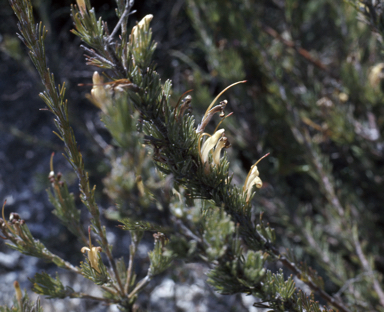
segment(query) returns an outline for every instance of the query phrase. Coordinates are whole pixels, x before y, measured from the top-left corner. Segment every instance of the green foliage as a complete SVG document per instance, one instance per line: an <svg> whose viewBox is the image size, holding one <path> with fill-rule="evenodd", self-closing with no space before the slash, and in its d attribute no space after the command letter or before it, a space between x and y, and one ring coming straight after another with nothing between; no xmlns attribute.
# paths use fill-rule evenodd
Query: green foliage
<svg viewBox="0 0 384 312"><path fill-rule="evenodd" d="M19 302L15 295L12 307L10 308L6 306L0 306L0 312L42 312L43 310L40 304L40 299L38 298L35 303L30 301L27 293L25 289L24 294Z"/></svg>
<svg viewBox="0 0 384 312"><path fill-rule="evenodd" d="M103 75L109 80L106 84L97 71L93 76L93 87L88 99L100 109L101 118L112 138L111 144L104 147L105 156L111 163L111 173L104 179L105 191L118 208L105 215L123 224L118 227L131 233L128 266L122 258L115 260L95 197L95 187L91 187L69 118L64 86L56 85L47 65L44 43L46 32L41 23L35 27L30 1L10 0L19 22L20 37L27 47L45 88L41 96L54 117L59 137L65 145L65 156L77 175L82 200L91 216L88 241L80 222L80 214L66 185L51 169L50 179L53 190L47 192L55 209L54 213L65 226L88 246L86 260L76 268L50 252L32 236L25 223L13 218L0 223L4 237L11 247L25 254L45 259L85 277L101 287L104 293L103 299L76 292L45 273L37 274L33 280L35 292L57 298L71 297L86 298L117 304L123 311L131 311L139 294L155 276L170 267L173 259L203 262L210 266L208 281L220 294L252 294L262 301L255 305L278 311L322 311L313 294L310 300L296 285L293 275L325 302L344 312L363 307L367 310L380 310L384 304L381 273L375 273L374 259L379 262L383 247L364 244L364 240L381 239L380 220L376 222L374 205L381 202L379 173L373 173L380 163L382 154L380 136L384 119L375 119L375 113L382 113L380 106L383 64L373 68L368 80L357 68L368 68L367 57L347 61L354 42L369 32L356 26L356 15L345 2L341 5L325 1L292 0L285 2L214 1L188 0L187 13L194 27L207 69L194 66L195 91L197 99L208 99L206 85L213 76L223 90L211 103L196 103L184 93L174 106L171 80L163 82L152 61L156 46L150 26L153 15L146 15L129 33L127 25L131 2L117 0L118 23L111 33L87 0L71 7L75 28L72 32L85 43L88 64L107 70ZM147 275L138 281L134 268L134 258L144 231L156 231L154 249L148 253L150 264ZM373 29L382 34L382 12L369 1L353 5L362 11ZM214 104L232 82L231 108L236 112L234 119L226 119L224 110L229 101ZM322 19L333 32L322 47L316 38ZM255 161L264 150L270 150L273 169L265 169ZM229 160L237 152L244 168L232 174ZM241 95L239 86L231 80L245 78L249 81L249 94ZM206 111L199 124L190 109L191 104ZM254 197L253 186L262 187L265 175L272 181L260 190L264 197ZM277 262L293 274L288 277L283 270L273 274ZM230 146L230 138L236 152L229 155L221 150ZM339 288L341 296L331 296L333 286ZM98 247L92 246L91 233L97 236ZM176 54L183 60L193 60L194 56ZM100 250L106 254L108 268L102 261ZM239 129L238 137L231 133L225 129ZM232 181L244 181L244 187L233 185ZM282 246L293 247L285 255ZM324 64L335 60L334 69ZM371 200L370 186L376 189ZM315 263L315 271L306 261ZM326 288L324 280L333 282ZM171 191L179 198L171 199ZM354 29L345 35L344 29Z"/></svg>
<svg viewBox="0 0 384 312"><path fill-rule="evenodd" d="M111 284L111 278L108 273L106 268L102 261L101 256L99 253L97 256L98 267L100 272L98 272L90 263L90 261L87 257L85 262L81 262L80 265L83 276L89 279L95 283L97 285Z"/></svg>
<svg viewBox="0 0 384 312"><path fill-rule="evenodd" d="M19 218L18 214L12 213L8 221L0 219L0 227L4 235L4 239L7 239L11 242L5 242L9 247L18 251L26 255L44 259L46 261L55 263L59 267L74 271L78 270L69 263L63 260L63 259L49 251L40 241L35 239L31 233L25 221ZM3 211L3 218L4 216L4 210L5 204L4 202Z"/></svg>
<svg viewBox="0 0 384 312"><path fill-rule="evenodd" d="M66 227L76 236L80 238L83 242L87 242L86 241L80 221L80 216L81 212L76 208L75 204L74 195L69 193L67 184L61 180L61 174L58 174L55 176L53 171L51 171L52 175L50 176L51 184L53 192L49 190L47 190L49 200L55 208L52 213L57 216Z"/></svg>
<svg viewBox="0 0 384 312"><path fill-rule="evenodd" d="M265 269L263 268L265 260L263 256L260 252L248 251L244 257L244 276L246 280L241 280L241 283L251 288L262 280L265 274Z"/></svg>
<svg viewBox="0 0 384 312"><path fill-rule="evenodd" d="M290 298L291 298L295 291L295 284L291 275L286 281L285 279L282 271L279 272L281 273L273 274L269 271L267 271L265 282L263 286L263 291L271 295L278 294L279 298L283 301L285 301Z"/></svg>
<svg viewBox="0 0 384 312"><path fill-rule="evenodd" d="M85 3L86 9L84 10L73 5L71 6L71 10L72 16L76 29L72 30L73 33L78 36L86 43L90 46L106 56L107 53L103 51L104 43L104 29L101 17L97 20L94 8L92 8L89 0L87 0L83 2ZM114 68L110 65L109 67L107 62L101 63L96 64L105 68ZM88 32L92 28L92 33Z"/></svg>
<svg viewBox="0 0 384 312"><path fill-rule="evenodd" d="M276 241L276 234L274 229L269 226L269 223L266 227L262 221L262 214L260 214L260 223L256 225L256 229L260 235L264 237L268 242L273 243Z"/></svg>
<svg viewBox="0 0 384 312"><path fill-rule="evenodd" d="M150 266L149 271L151 276L156 275L162 272L168 268L172 263L173 258L169 256L164 253L164 249L168 242L168 240L165 236L165 235L161 233L156 233L158 234L154 234L155 241L154 246L155 244L153 251L149 252Z"/></svg>
<svg viewBox="0 0 384 312"><path fill-rule="evenodd" d="M56 274L56 279L51 277L51 276L44 272L40 273L42 274L38 273L32 278L29 279L33 285L32 289L35 293L47 296L47 298L60 298L62 299L68 296L75 291L68 286L64 287L59 278L58 274Z"/></svg>
<svg viewBox="0 0 384 312"><path fill-rule="evenodd" d="M231 245L230 240L235 232L235 226L228 215L222 210L213 208L211 211L207 211L204 217L204 225L205 231L203 237L208 245L209 246L206 251L207 252L208 260L212 261L219 258L223 256L226 251L228 245Z"/></svg>
<svg viewBox="0 0 384 312"><path fill-rule="evenodd" d="M154 225L149 222L143 221L136 221L126 218L119 221L125 225L120 225L119 228L120 228L127 231L149 231L160 232L164 232L164 231L160 226Z"/></svg>
<svg viewBox="0 0 384 312"><path fill-rule="evenodd" d="M208 282L219 292L226 295L238 293L240 292L250 294L257 291L256 290L260 288L263 283L265 272L264 266L265 260L261 252L248 251L245 256L238 254L228 259L221 259L218 265L208 273Z"/></svg>
<svg viewBox="0 0 384 312"><path fill-rule="evenodd" d="M304 294L304 292L300 291L299 293L299 297L298 301L299 305L299 311L311 311L318 312L323 311L328 312L332 312L335 311L331 309L327 309L326 307L320 307L319 302L318 302L314 300L314 296L312 295L309 297Z"/></svg>

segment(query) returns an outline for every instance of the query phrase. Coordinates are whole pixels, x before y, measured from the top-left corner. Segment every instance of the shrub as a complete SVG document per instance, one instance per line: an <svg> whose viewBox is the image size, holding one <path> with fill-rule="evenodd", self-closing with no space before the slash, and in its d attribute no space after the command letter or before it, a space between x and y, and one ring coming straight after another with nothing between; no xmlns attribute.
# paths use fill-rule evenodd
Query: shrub
<svg viewBox="0 0 384 312"><path fill-rule="evenodd" d="M105 151L112 168L104 180L105 191L117 209L104 215L119 223L118 227L131 235L130 255L127 264L124 258L116 259L113 248L108 241L107 228L84 166L84 161L70 123L64 85L57 85L47 65L44 42L46 31L42 23L35 25L31 3L26 0L9 0L19 22L19 36L26 46L44 86L41 97L54 117L57 134L65 146L65 156L79 179L80 198L91 218L84 223L80 217L80 211L61 174L55 172L51 159L49 198L54 207L53 213L85 247L74 251L84 253L85 259L77 267L48 250L29 230L27 223L14 213L6 220L3 205L2 234L8 245L26 255L40 258L84 277L100 287L104 294L99 297L64 286L59 276L53 277L45 272L38 273L31 279L33 291L49 298L84 298L117 305L123 312L140 309L139 295L157 274L172 270L180 261L204 263L209 268L207 283L222 295L246 294L255 296L254 306L275 311L350 311L383 310L382 272L381 215L378 209L381 199L382 126L381 103L382 63L370 68L367 47L352 49L361 36L369 34L367 28L358 26L356 15L359 11L380 38L383 30L381 8L368 1L337 4L326 1L267 1L257 5L246 1L188 1L187 13L197 34L204 61L190 49L188 55L173 51L175 56L194 70L187 72L194 88L193 97L186 91L179 97L172 94L171 80L162 81L153 61L156 44L152 39L150 24L153 16L148 14L129 31L127 26L132 6L131 1L116 0L118 23L112 31L96 14L89 1L80 0L70 8L75 27L72 32L84 42L87 64L100 68L104 73L95 72L92 78L93 86L88 98L100 111L101 118L112 139ZM148 253L149 265L145 276L136 277L134 260L144 232L153 232L154 248ZM39 311L39 302L32 304L16 285L16 297L13 308L1 307L5 311ZM223 90L208 104L207 77L214 77ZM201 109L204 103L205 113L197 123L191 108ZM230 101L216 102L230 88L235 95ZM233 118L225 112L228 105L236 112ZM323 27L331 35L323 36L317 32ZM238 91L247 78L246 93ZM254 188L260 188L260 196L255 197ZM233 170L229 160L240 168ZM201 65L206 62L208 75ZM322 308L317 299L328 306Z"/></svg>

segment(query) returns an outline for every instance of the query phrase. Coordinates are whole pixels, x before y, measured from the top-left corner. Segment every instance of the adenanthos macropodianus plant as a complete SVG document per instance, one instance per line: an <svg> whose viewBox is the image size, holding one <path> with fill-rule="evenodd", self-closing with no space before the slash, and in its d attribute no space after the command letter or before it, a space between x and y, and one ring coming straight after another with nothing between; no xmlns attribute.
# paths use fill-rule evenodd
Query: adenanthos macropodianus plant
<svg viewBox="0 0 384 312"><path fill-rule="evenodd" d="M233 185L227 155L220 152L229 145L225 132L229 135L230 130L219 123L211 135L204 132L208 123L212 121L216 113L225 120L224 108L230 104L225 100L214 106L222 91L209 106L198 127L189 108L194 106L193 98L189 94L176 107L171 104L171 81L162 82L152 63L152 57L155 48L150 27L153 16L149 15L140 21L131 31L126 28L131 2L117 1L119 22L111 33L101 19L97 19L89 1L79 1L77 6L72 6L72 15L77 29L73 32L86 43L87 62L104 70L108 81L104 82L98 72L94 74L90 100L101 109L101 117L113 139L110 159L116 160L116 168L133 172L130 179L124 179L123 194L127 189L132 195L132 202L140 208L141 214L134 214L130 206L119 211L131 217L125 219L116 217L123 225L121 229L129 231L132 237L128 267L122 259L115 259L107 238L107 230L103 225L102 212L96 203L94 189L89 184L89 178L84 169L84 160L76 145L76 140L70 125L64 96L65 87L57 88L46 66L43 46L45 33L42 27L36 29L28 2L17 0L11 2L21 23L20 31L42 78L46 90L42 97L50 110L54 115L59 137L64 141L66 157L79 178L81 198L90 215L91 231L97 238L99 247L93 246L89 237L88 257L80 268L67 266L53 256L35 253L91 280L100 286L104 292L103 297L96 298L83 293L77 293L61 284L60 279L41 274L35 276L34 283L36 292L53 298L78 297L118 304L120 308L129 311L134 309L135 299L156 274L168 269L173 258L203 261L211 267L208 281L215 289L224 294L252 294L261 299L268 308L278 311L320 311L299 289L292 278L280 271L274 273L266 269L267 265L279 261L328 303L343 311L349 310L339 298L334 298L323 290L323 285L314 273L294 257L283 254L274 230L260 218L255 218L251 202L253 186L261 187L262 183L257 166L259 161L252 166L242 188ZM65 211L72 211L71 196L67 191L63 179L51 171L50 177L52 186L51 200L60 219L66 226L71 224ZM145 276L139 280L135 273L133 261L144 230L156 232L155 247L149 256L151 263ZM172 188L180 195L176 203L173 198L163 199L149 177L150 167L138 161L142 147L143 142L152 147L153 160L159 174L157 182L165 188L163 195ZM117 199L118 176L109 176L108 196ZM82 241L87 239L83 232L88 224L73 225L73 232ZM24 252L24 246L17 240L19 233L11 233L4 222L6 232L20 243L20 251ZM157 220L146 214L147 208L157 212ZM98 248L101 248L108 264L103 265ZM150 203L144 202L143 198L151 196ZM194 211L198 218L191 217L190 211ZM176 205L181 213L174 213ZM124 164L118 168L117 160Z"/></svg>

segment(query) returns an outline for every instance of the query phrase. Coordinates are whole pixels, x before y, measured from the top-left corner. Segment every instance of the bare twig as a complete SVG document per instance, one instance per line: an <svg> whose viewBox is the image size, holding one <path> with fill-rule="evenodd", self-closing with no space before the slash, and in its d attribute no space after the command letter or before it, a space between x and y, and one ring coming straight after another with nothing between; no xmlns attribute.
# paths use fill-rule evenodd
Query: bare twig
<svg viewBox="0 0 384 312"><path fill-rule="evenodd" d="M108 42L111 42L121 26L122 26L122 32L125 31L126 27L123 25L127 23L127 19L129 15L134 13L137 11L134 11L130 12L131 9L134 3L134 1L132 0L126 0L126 3L124 11L115 27L112 32L108 38Z"/></svg>
<svg viewBox="0 0 384 312"><path fill-rule="evenodd" d="M367 273L372 276L374 289L377 294L379 298L380 303L384 308L384 293L381 287L379 282L375 276L375 275L370 265L363 252L358 238L357 228L358 227L354 226L353 231L353 239L356 253L366 273Z"/></svg>
<svg viewBox="0 0 384 312"><path fill-rule="evenodd" d="M149 267L148 271L147 276L140 281L136 286L132 292L128 295L128 299L129 299L133 298L136 294L150 282L152 278L151 270Z"/></svg>
<svg viewBox="0 0 384 312"><path fill-rule="evenodd" d="M371 274L367 272L365 272L358 275L357 276L346 281L345 283L339 290L335 295L335 297L340 297L342 293L344 293L347 288L352 284L361 280L362 280L363 276L368 276Z"/></svg>
<svg viewBox="0 0 384 312"><path fill-rule="evenodd" d="M126 281L124 289L126 295L130 294L129 293L129 288L133 274L134 274L133 267L134 257L136 253L138 245L140 240L139 235L137 232L131 231L131 238L130 253L128 266L127 273Z"/></svg>
<svg viewBox="0 0 384 312"><path fill-rule="evenodd" d="M297 46L294 42L284 39L279 33L272 28L266 25L260 24L260 28L266 33L274 38L279 40L281 42L288 47L292 48L297 51L300 55L320 69L325 71L329 74L331 74L328 68L319 60L313 57L307 50Z"/></svg>
<svg viewBox="0 0 384 312"><path fill-rule="evenodd" d="M303 281L306 285L307 285L314 291L319 294L322 298L335 307L341 311L346 312L350 312L350 310L346 307L339 301L338 301L323 290L313 282L310 276L306 276L307 280ZM281 255L275 247L270 247L270 249L278 258L278 260L282 262L284 266L291 270L297 277L304 276L303 272L298 268L296 264L290 261L285 257Z"/></svg>
<svg viewBox="0 0 384 312"><path fill-rule="evenodd" d="M89 299L102 302L109 303L107 304L114 303L118 303L121 301L117 300L111 299L99 297L92 296L84 293L77 293L75 292L68 295L70 296L68 297L72 298Z"/></svg>

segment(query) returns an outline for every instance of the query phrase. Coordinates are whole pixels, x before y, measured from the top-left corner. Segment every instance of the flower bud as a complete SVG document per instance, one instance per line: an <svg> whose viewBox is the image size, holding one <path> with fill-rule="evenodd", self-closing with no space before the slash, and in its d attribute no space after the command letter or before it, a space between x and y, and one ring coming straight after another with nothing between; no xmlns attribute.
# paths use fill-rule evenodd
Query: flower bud
<svg viewBox="0 0 384 312"><path fill-rule="evenodd" d="M16 296L17 301L19 305L19 308L22 309L22 292L20 288L20 286L17 280L16 282L15 280L14 285Z"/></svg>

